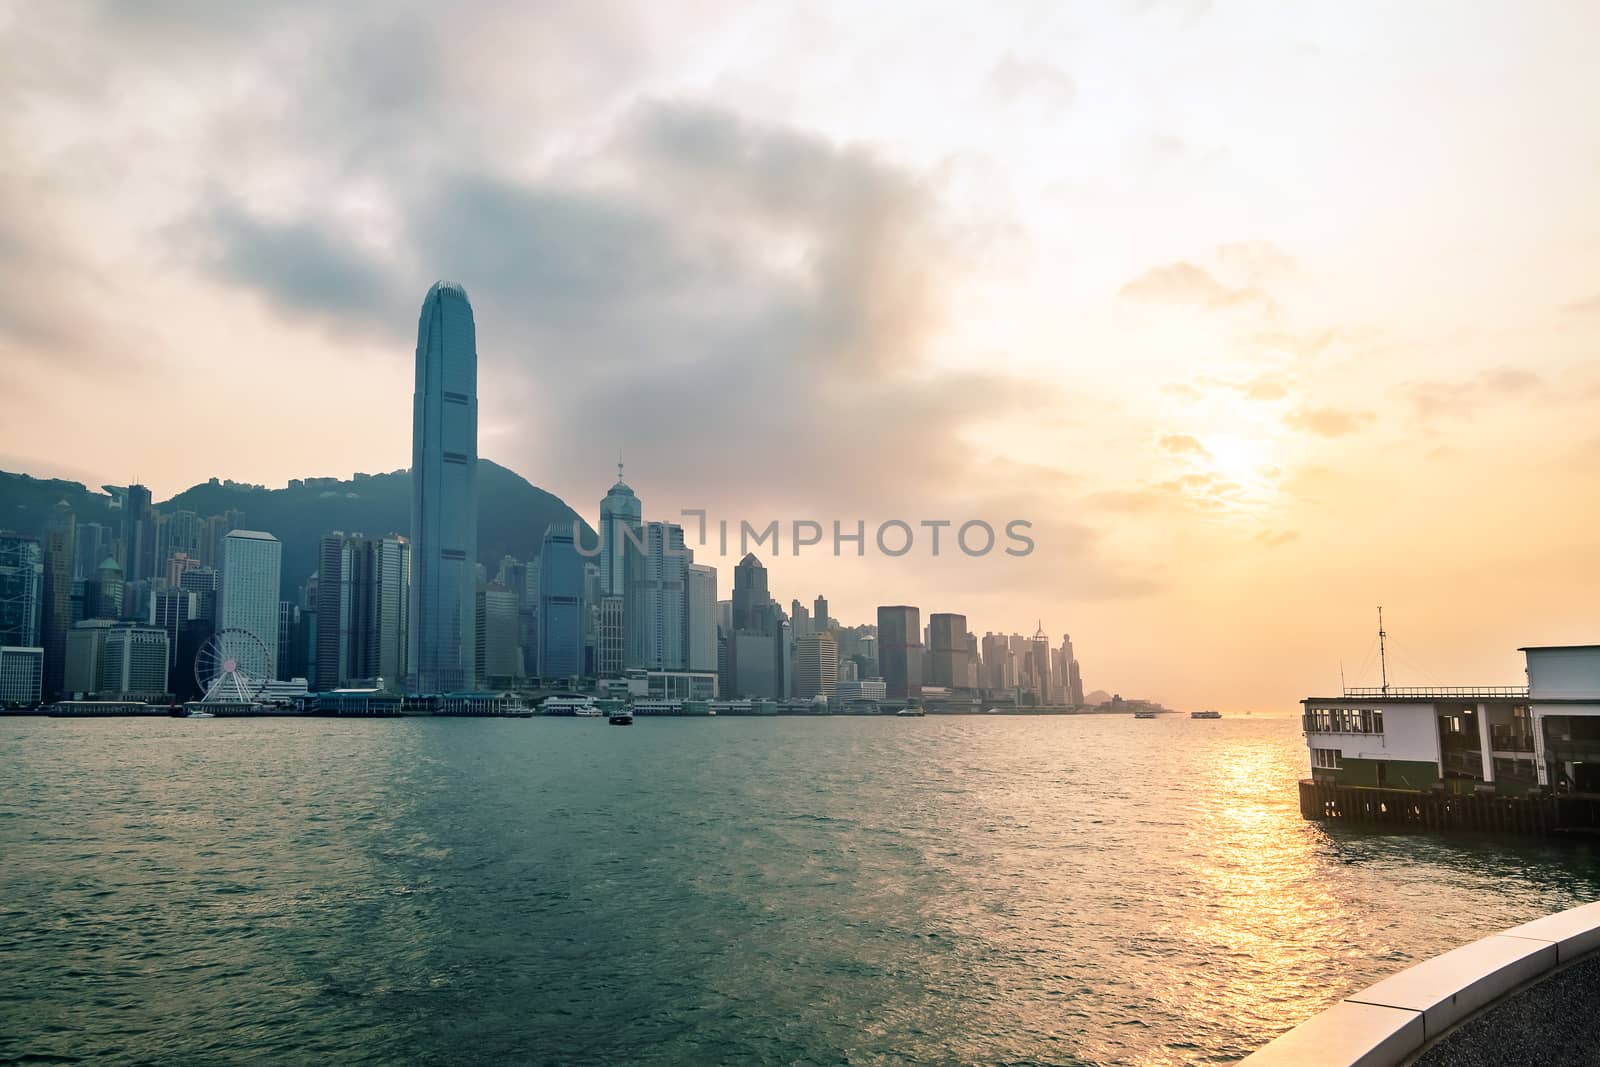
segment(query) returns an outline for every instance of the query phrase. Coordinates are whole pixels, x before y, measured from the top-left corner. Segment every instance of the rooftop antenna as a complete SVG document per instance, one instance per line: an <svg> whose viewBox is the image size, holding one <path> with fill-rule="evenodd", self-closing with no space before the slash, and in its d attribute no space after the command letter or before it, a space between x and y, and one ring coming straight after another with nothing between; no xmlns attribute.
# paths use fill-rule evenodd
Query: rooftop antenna
<svg viewBox="0 0 1600 1067"><path fill-rule="evenodd" d="M622 450L619 445L618 458L618 478L619 482L623 481L623 471Z"/></svg>
<svg viewBox="0 0 1600 1067"><path fill-rule="evenodd" d="M1383 626L1382 607L1378 606L1379 635L1380 643L1380 660L1382 676L1382 692L1387 695L1388 689L1386 661L1386 633Z"/></svg>
<svg viewBox="0 0 1600 1067"><path fill-rule="evenodd" d="M1342 659L1339 662L1341 682L1341 691L1347 693L1348 691Z"/></svg>

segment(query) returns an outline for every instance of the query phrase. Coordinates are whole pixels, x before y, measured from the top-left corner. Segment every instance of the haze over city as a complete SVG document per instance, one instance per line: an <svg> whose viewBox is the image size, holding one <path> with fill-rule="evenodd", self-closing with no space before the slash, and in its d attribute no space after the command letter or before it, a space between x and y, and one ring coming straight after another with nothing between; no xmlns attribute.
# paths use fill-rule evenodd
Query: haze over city
<svg viewBox="0 0 1600 1067"><path fill-rule="evenodd" d="M1027 558L815 553L767 560L779 599L826 593L840 619L866 623L881 603L965 613L976 630L1073 632L1093 684L1171 702L1288 713L1305 693L1363 680L1376 603L1385 604L1401 681L1517 682L1520 644L1580 640L1600 589L1595 547L1600 311L1600 141L1589 52L1600 14L1588 5L1347 7L1290 15L1269 6L1143 3L1092 10L1024 5L977 23L958 6L920 14L795 7L556 8L373 5L356 9L78 6L0 11L0 353L7 369L0 467L98 484L143 480L160 500L212 475L275 486L294 478L406 467L418 298L441 275L469 288L478 320L480 450L594 519L619 453L651 519L703 507L714 521L1030 520L1036 548Z"/></svg>

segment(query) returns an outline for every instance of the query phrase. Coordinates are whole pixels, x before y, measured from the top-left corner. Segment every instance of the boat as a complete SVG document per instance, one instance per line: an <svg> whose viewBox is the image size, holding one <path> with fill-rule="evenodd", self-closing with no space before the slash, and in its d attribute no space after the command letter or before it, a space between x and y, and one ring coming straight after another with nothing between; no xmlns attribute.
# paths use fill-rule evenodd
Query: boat
<svg viewBox="0 0 1600 1067"><path fill-rule="evenodd" d="M1158 712L1151 710L1141 710L1134 713L1134 719L1153 719L1157 718Z"/></svg>
<svg viewBox="0 0 1600 1067"><path fill-rule="evenodd" d="M217 717L213 713L198 709L191 709L186 714L185 718L198 719L209 719Z"/></svg>
<svg viewBox="0 0 1600 1067"><path fill-rule="evenodd" d="M1203 711L1195 711L1190 714L1191 719L1222 719L1221 712L1214 710L1205 710Z"/></svg>
<svg viewBox="0 0 1600 1067"><path fill-rule="evenodd" d="M623 710L611 713L608 720L610 725L632 725L634 722L634 717L631 711L627 710Z"/></svg>
<svg viewBox="0 0 1600 1067"><path fill-rule="evenodd" d="M896 712L896 717L925 717L926 713L921 707L907 707Z"/></svg>
<svg viewBox="0 0 1600 1067"><path fill-rule="evenodd" d="M605 714L593 696L580 695L578 696L553 696L546 698L540 707L543 714L553 716L599 717Z"/></svg>

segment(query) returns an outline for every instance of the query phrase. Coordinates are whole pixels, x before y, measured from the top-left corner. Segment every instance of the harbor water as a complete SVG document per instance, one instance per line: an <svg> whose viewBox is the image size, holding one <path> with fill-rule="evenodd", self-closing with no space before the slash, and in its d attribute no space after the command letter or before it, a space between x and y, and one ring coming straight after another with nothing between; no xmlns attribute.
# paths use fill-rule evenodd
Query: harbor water
<svg viewBox="0 0 1600 1067"><path fill-rule="evenodd" d="M1346 994L1417 960L1548 912L1600 898L1600 853L1587 844L1329 828L1301 819L1295 783L1307 770L1299 719L1132 717L723 718L642 719L626 730L592 719L0 720L0 1063L1076 1064L1229 1062Z"/></svg>

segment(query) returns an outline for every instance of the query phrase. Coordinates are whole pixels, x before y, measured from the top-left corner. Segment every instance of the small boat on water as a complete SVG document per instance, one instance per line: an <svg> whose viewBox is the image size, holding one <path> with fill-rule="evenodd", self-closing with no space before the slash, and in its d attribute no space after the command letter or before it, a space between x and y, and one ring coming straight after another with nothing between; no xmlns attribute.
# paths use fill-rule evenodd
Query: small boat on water
<svg viewBox="0 0 1600 1067"><path fill-rule="evenodd" d="M553 716L601 717L604 713L593 696L578 695L576 696L553 696L546 698L541 707L543 714Z"/></svg>
<svg viewBox="0 0 1600 1067"><path fill-rule="evenodd" d="M632 725L634 722L634 717L631 711L627 710L623 710L612 713L609 717L609 724L622 726L627 725Z"/></svg>
<svg viewBox="0 0 1600 1067"><path fill-rule="evenodd" d="M1190 719L1222 719L1221 712L1214 710L1199 711L1191 712Z"/></svg>
<svg viewBox="0 0 1600 1067"><path fill-rule="evenodd" d="M1134 719L1153 719L1157 718L1158 712L1151 710L1141 710L1134 713Z"/></svg>
<svg viewBox="0 0 1600 1067"><path fill-rule="evenodd" d="M896 717L925 717L926 713L924 709L920 707L907 707L896 712Z"/></svg>
<svg viewBox="0 0 1600 1067"><path fill-rule="evenodd" d="M211 719L216 717L213 713L198 709L190 709L184 717L192 719Z"/></svg>

